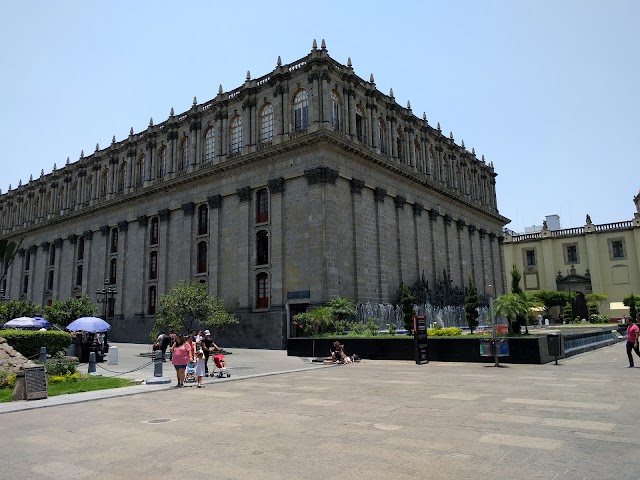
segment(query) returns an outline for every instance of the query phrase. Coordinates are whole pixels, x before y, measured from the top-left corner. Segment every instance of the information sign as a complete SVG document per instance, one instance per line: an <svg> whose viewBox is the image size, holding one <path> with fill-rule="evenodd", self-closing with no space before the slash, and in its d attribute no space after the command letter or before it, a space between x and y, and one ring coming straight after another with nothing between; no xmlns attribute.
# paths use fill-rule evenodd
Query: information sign
<svg viewBox="0 0 640 480"><path fill-rule="evenodd" d="M428 363L428 339L426 319L425 315L414 315L413 318L415 350L415 358L416 364L421 364Z"/></svg>
<svg viewBox="0 0 640 480"><path fill-rule="evenodd" d="M25 377L26 397L27 400L39 399L43 399L47 398L48 393L47 378L46 371L44 366L38 366L34 367L24 368Z"/></svg>

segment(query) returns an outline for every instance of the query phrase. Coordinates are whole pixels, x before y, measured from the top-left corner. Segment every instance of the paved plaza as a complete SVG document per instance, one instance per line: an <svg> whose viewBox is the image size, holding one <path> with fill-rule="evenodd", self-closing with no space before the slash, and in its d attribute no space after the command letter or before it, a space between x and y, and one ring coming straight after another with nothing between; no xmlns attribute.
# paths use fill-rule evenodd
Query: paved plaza
<svg viewBox="0 0 640 480"><path fill-rule="evenodd" d="M91 392L91 397L69 396L46 408L10 411L18 406L35 407L55 399L0 405L0 434L4 440L0 461L0 477L8 479L92 479L177 478L254 479L359 479L374 480L495 478L500 479L634 479L640 476L638 400L640 368L628 369L623 343L562 360L560 365L510 365L499 369L483 364L433 362L423 366L401 361L366 361L353 365L318 367L280 351L239 351L229 357L231 379L208 379L204 389L144 385L105 392ZM251 371L249 362L261 363L259 370Z"/></svg>

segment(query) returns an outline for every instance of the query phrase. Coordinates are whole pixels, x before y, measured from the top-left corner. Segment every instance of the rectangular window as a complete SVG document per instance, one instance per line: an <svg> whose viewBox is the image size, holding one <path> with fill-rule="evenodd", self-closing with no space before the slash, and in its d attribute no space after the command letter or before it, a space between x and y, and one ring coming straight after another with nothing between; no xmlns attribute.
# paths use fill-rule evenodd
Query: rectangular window
<svg viewBox="0 0 640 480"><path fill-rule="evenodd" d="M525 253L525 266L528 267L535 267L536 265L536 259L535 250L526 250Z"/></svg>
<svg viewBox="0 0 640 480"><path fill-rule="evenodd" d="M625 257L624 249L624 245L622 240L612 240L611 243L612 259L624 259Z"/></svg>
<svg viewBox="0 0 640 480"><path fill-rule="evenodd" d="M572 264L579 263L577 245L567 245L566 248L566 263L568 264Z"/></svg>
<svg viewBox="0 0 640 480"><path fill-rule="evenodd" d="M360 114L356 114L356 132L357 140L361 142L364 140L363 118Z"/></svg>

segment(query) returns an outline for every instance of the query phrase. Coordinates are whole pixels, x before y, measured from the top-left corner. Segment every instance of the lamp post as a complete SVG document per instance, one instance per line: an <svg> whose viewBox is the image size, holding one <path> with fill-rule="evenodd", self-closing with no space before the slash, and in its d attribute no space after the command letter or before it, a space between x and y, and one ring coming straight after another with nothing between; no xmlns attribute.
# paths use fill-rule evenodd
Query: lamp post
<svg viewBox="0 0 640 480"><path fill-rule="evenodd" d="M493 326L492 331L492 344L494 355L494 366L499 367L498 353L497 349L496 341L496 321L494 311L494 289L493 285L485 285L485 295L489 295L490 312Z"/></svg>
<svg viewBox="0 0 640 480"><path fill-rule="evenodd" d="M98 297L97 303L101 303L103 306L103 313L102 318L107 321L107 315L113 311L113 306L117 292L116 288L110 285L108 277L104 282L103 288L96 291L96 294Z"/></svg>

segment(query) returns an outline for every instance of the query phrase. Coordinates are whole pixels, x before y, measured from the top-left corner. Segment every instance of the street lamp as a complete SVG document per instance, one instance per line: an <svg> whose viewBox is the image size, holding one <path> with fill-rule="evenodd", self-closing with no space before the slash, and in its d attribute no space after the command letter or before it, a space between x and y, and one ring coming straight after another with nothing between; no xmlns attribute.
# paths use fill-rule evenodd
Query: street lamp
<svg viewBox="0 0 640 480"><path fill-rule="evenodd" d="M103 288L96 291L96 294L98 297L97 303L101 303L103 306L103 314L102 316L104 320L107 320L107 314L113 312L113 306L117 292L116 288L110 285L108 277L104 282Z"/></svg>
<svg viewBox="0 0 640 480"><path fill-rule="evenodd" d="M494 312L494 297L495 293L493 285L485 285L485 295L489 295L490 312L492 320L493 327L492 332L492 343L494 355L494 366L499 367L498 353L497 349L496 330L496 320Z"/></svg>

